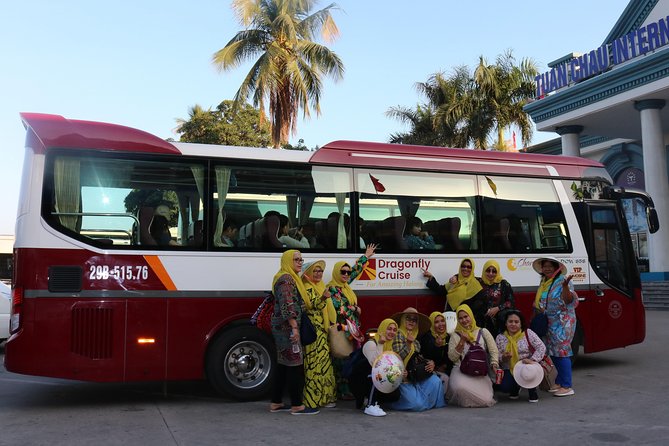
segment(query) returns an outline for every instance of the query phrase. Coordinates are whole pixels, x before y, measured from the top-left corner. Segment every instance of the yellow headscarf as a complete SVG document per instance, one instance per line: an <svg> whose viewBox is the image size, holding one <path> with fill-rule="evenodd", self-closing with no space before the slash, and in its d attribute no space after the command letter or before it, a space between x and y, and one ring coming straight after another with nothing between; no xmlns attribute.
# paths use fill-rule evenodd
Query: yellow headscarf
<svg viewBox="0 0 669 446"><path fill-rule="evenodd" d="M489 260L484 264L481 276L481 278L484 283L489 286L494 284L499 283L503 280L498 262L494 260ZM490 266L494 267L497 272L496 277L491 281L488 280L486 271Z"/></svg>
<svg viewBox="0 0 669 446"><path fill-rule="evenodd" d="M540 300L543 294L549 291L555 279L559 276L561 271L559 267L555 272L553 276L549 278L542 275L542 278L535 297L534 304L534 308L539 309L540 307Z"/></svg>
<svg viewBox="0 0 669 446"><path fill-rule="evenodd" d="M524 331L520 330L515 335L511 335L506 329L503 336L507 337L508 343L506 347L506 351L511 353L510 364L510 369L512 376L515 364L519 361L518 342L524 335Z"/></svg>
<svg viewBox="0 0 669 446"><path fill-rule="evenodd" d="M384 335L388 327L392 324L397 325L397 323L394 319L387 318L382 321L379 325L377 332L376 341L378 345L378 343L380 338L379 334L383 333ZM393 339L389 340L386 340L383 345L383 351L392 351L392 347Z"/></svg>
<svg viewBox="0 0 669 446"><path fill-rule="evenodd" d="M317 296L322 296L326 288L324 281L314 282L312 278L313 274L313 270L316 266L320 266L325 271L326 264L324 260L318 260L309 264L302 272L302 280L306 289L313 289ZM323 316L323 327L327 330L330 325L336 323L336 314L329 298L322 312ZM305 303L309 311L312 307L310 299L307 299ZM328 301L331 305L326 305Z"/></svg>
<svg viewBox="0 0 669 446"><path fill-rule="evenodd" d="M328 288L339 287L348 300L350 305L357 305L357 297L347 282L342 281L340 270L345 265L350 266L346 261L340 261L335 264L332 271L332 280L327 285ZM336 311L332 302L332 299L328 299L325 311L327 311L328 315L334 315L335 317L329 321L333 324L336 322Z"/></svg>
<svg viewBox="0 0 669 446"><path fill-rule="evenodd" d="M465 311L469 315L471 322L471 328L468 329L461 325L458 318L458 322L456 326L455 331L462 336L464 335L466 339L471 342L475 342L477 334L479 329L477 325L472 310L467 304L463 304L458 306L456 310L456 315L458 315L460 311Z"/></svg>
<svg viewBox="0 0 669 446"><path fill-rule="evenodd" d="M406 328L406 317L410 314L418 317L418 313L406 313L401 315L398 330L405 338L408 338L409 333ZM406 367L408 363L415 351L415 342L408 343L408 340L406 344L410 347L407 355L403 359L405 365ZM418 337L419 329L419 323L416 323L414 328L411 332L412 337L415 339Z"/></svg>
<svg viewBox="0 0 669 446"><path fill-rule="evenodd" d="M466 258L461 261L457 276L457 282L447 291L447 301L450 308L458 308L462 302L476 295L482 288L474 273L475 264L470 258ZM466 278L461 274L461 266L464 261L468 261L471 263L472 267L470 276Z"/></svg>
<svg viewBox="0 0 669 446"><path fill-rule="evenodd" d="M293 278L301 298L306 302L308 298L308 295L304 284L293 268L293 257L295 253L299 253L301 255L300 251L296 250L287 250L281 255L280 269L275 275L273 279L272 289L274 290L274 288L277 282L282 276L287 274Z"/></svg>
<svg viewBox="0 0 669 446"><path fill-rule="evenodd" d="M431 321L431 326L430 330L435 340L435 345L440 347L445 345L448 335L445 329L443 334L437 333L435 327L435 322L436 318L440 316L445 319L443 313L436 311L431 313L429 317Z"/></svg>

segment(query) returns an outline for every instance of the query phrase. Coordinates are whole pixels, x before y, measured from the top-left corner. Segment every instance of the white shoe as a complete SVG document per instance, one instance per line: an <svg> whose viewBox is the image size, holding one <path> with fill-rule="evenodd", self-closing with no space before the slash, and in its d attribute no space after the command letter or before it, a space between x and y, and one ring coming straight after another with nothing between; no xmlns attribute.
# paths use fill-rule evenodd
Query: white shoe
<svg viewBox="0 0 669 446"><path fill-rule="evenodd" d="M366 407L364 411L364 413L371 416L380 417L385 416L387 415L385 411L378 406L378 404L376 404L372 406L371 405Z"/></svg>

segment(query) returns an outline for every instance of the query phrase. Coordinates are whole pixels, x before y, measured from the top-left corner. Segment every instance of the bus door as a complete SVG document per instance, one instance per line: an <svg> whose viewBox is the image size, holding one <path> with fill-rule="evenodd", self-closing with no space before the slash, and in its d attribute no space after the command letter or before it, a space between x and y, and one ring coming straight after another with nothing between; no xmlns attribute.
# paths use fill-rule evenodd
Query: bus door
<svg viewBox="0 0 669 446"><path fill-rule="evenodd" d="M633 291L639 288L634 278L638 276L631 245L623 215L619 210L615 202L599 201L588 203L588 214L590 222L589 251L591 274L590 294L579 303L584 306L584 314L579 313L585 337L585 352L600 351L641 342L638 338L639 312L643 313L640 294ZM604 283L597 283L596 277Z"/></svg>

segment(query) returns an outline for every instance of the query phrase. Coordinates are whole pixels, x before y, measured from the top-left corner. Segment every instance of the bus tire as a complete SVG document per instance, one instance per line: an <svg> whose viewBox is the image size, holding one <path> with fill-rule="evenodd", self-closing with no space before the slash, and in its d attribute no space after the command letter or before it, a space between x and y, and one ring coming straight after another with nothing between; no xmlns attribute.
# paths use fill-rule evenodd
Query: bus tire
<svg viewBox="0 0 669 446"><path fill-rule="evenodd" d="M581 325L577 320L574 336L571 343L572 354L571 359L572 367L576 363L578 358L580 354L580 347L584 342L582 329Z"/></svg>
<svg viewBox="0 0 669 446"><path fill-rule="evenodd" d="M242 325L224 331L216 337L208 351L206 359L206 375L209 382L216 392L222 395L227 395L239 400L252 400L261 398L267 395L271 388L276 355L273 339L267 334L252 326Z"/></svg>

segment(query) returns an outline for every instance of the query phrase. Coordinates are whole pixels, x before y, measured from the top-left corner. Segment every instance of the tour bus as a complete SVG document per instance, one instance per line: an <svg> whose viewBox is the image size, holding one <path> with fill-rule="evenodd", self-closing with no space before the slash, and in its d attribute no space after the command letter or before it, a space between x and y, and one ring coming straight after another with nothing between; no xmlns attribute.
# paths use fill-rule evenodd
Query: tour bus
<svg viewBox="0 0 669 446"><path fill-rule="evenodd" d="M443 284L456 272L462 258L472 258L477 277L487 259L498 260L504 276L513 286L516 305L528 317L540 278L531 263L542 255L557 258L567 265L579 297L574 349L595 352L642 342L646 331L639 275L622 204L623 200L636 200L646 208L651 232L657 231L657 215L647 194L614 187L602 164L581 158L335 140L314 152L235 147L173 142L124 126L64 118L56 115L25 113L21 115L27 134L15 240L11 335L6 345L5 366L10 372L100 382L166 381L207 379L215 390L242 400L263 397L269 390L276 353L271 337L248 322L270 287L284 247L278 214L286 216L292 229L300 231L310 246L301 250L306 262L323 258L327 264L324 280L330 281L332 265L341 260L355 262L370 242L379 247L352 286L358 296L364 330L374 329L381 320L411 305L426 314L444 310L445 296L431 293L422 272L427 269ZM409 249L406 242L407 220L418 216L435 243L433 249ZM157 232L153 226L162 220L169 232Z"/></svg>

